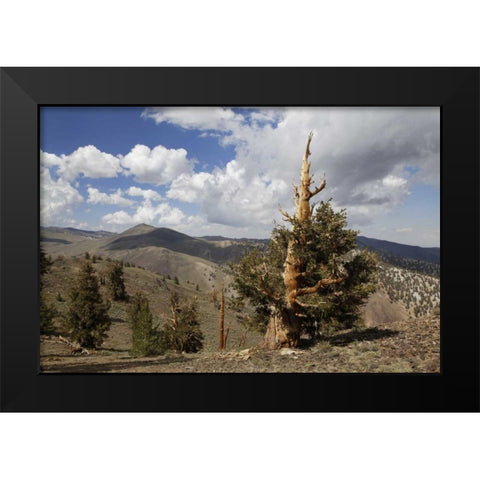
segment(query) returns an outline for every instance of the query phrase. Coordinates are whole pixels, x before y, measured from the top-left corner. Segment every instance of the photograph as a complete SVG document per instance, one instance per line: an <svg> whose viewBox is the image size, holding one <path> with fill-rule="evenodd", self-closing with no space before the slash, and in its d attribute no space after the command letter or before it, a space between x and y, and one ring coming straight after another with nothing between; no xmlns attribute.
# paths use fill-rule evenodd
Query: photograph
<svg viewBox="0 0 480 480"><path fill-rule="evenodd" d="M441 108L437 106L98 106L43 106L39 106L40 278L40 370L41 374L164 373L353 373L440 374L440 230Z"/></svg>

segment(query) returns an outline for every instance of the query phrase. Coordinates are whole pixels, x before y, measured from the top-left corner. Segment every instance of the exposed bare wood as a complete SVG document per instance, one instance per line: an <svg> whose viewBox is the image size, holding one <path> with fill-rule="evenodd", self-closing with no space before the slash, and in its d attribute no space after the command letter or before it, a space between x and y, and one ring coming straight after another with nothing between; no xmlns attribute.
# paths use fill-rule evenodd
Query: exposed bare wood
<svg viewBox="0 0 480 480"><path fill-rule="evenodd" d="M91 352L87 349L83 347L77 342L72 342L62 336L58 336L58 341L54 340L52 342L65 344L68 346L72 349L72 353L77 353L90 355L89 354L93 352Z"/></svg>
<svg viewBox="0 0 480 480"><path fill-rule="evenodd" d="M228 348L227 347L227 343L230 329L230 325L228 325L225 333L224 342L224 349Z"/></svg>
<svg viewBox="0 0 480 480"><path fill-rule="evenodd" d="M293 183L294 201L296 206L298 207L299 203L300 196L299 195L298 186Z"/></svg>
<svg viewBox="0 0 480 480"><path fill-rule="evenodd" d="M324 189L326 185L326 179L323 179L319 186L317 186L314 190L310 192L310 198L311 198L316 195Z"/></svg>
<svg viewBox="0 0 480 480"><path fill-rule="evenodd" d="M298 297L296 300L297 305L298 305L304 308L319 308L320 306L320 304L324 304L326 302L319 302L319 304L318 305L308 304L302 302L298 300Z"/></svg>
<svg viewBox="0 0 480 480"><path fill-rule="evenodd" d="M283 210L282 210L280 206L278 207L280 212L283 216L284 216L286 220L293 224L295 221L293 217L289 214Z"/></svg>
<svg viewBox="0 0 480 480"><path fill-rule="evenodd" d="M319 272L323 267L324 269L324 263L320 264L315 268L307 271L299 272L298 275L300 277L309 277L314 274Z"/></svg>
<svg viewBox="0 0 480 480"><path fill-rule="evenodd" d="M238 346L240 347L245 345L246 341L247 334L248 332L248 327L243 333Z"/></svg>
<svg viewBox="0 0 480 480"><path fill-rule="evenodd" d="M220 307L219 324L219 348L221 351L225 349L224 323L224 287L222 284L221 293Z"/></svg>
<svg viewBox="0 0 480 480"><path fill-rule="evenodd" d="M328 285L342 283L345 279L345 277L342 277L338 278L331 278L319 280L314 286L310 287L301 288L296 291L296 295L298 296L302 296L308 294L312 294L317 292L322 288Z"/></svg>

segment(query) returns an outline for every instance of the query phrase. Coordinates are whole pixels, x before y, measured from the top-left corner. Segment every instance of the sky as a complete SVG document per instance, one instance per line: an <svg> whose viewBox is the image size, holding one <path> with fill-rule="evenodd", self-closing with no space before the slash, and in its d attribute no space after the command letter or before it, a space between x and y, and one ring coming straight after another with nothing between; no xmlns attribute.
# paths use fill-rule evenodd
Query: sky
<svg viewBox="0 0 480 480"><path fill-rule="evenodd" d="M311 145L311 172L318 183L326 176L327 187L312 200L319 201L332 198L334 209L346 208L349 227L360 231L360 235L412 245L438 247L440 243L440 111L438 107L167 107L40 107L40 216L42 225L120 232L140 223L169 228L194 236L219 235L236 238L268 238L275 222L282 223L279 206L290 213L294 212L292 183L298 184L301 164L308 133L314 133Z"/></svg>

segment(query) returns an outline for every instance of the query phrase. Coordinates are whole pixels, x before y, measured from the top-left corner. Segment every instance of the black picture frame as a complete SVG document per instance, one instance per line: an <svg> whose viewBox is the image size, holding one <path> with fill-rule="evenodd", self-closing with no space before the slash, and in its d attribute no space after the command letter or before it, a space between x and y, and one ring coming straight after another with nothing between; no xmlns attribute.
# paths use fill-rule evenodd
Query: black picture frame
<svg viewBox="0 0 480 480"><path fill-rule="evenodd" d="M417 412L479 411L479 305L478 301L479 199L479 68L2 68L0 72L1 196L1 305L0 402L2 411L166 411L217 412L230 411L285 412L350 411ZM38 272L39 238L39 109L40 105L89 105L344 106L441 106L441 374L39 374Z"/></svg>

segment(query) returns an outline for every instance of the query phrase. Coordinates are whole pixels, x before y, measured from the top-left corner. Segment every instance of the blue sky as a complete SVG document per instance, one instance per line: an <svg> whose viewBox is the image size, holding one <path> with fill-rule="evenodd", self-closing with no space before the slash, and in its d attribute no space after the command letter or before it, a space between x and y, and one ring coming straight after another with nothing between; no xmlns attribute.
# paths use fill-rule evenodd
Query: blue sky
<svg viewBox="0 0 480 480"><path fill-rule="evenodd" d="M116 107L42 107L40 115L41 179L41 223L45 226L66 226L97 230L123 231L139 222L168 227L193 235L222 235L235 237L267 238L275 220L281 221L278 206L293 213L292 182L298 182L299 170L308 132L313 130L311 170L317 180L326 174L327 186L318 200L333 198L335 207L346 207L350 226L366 236L422 246L439 246L439 108L219 108L180 107L172 108Z"/></svg>

